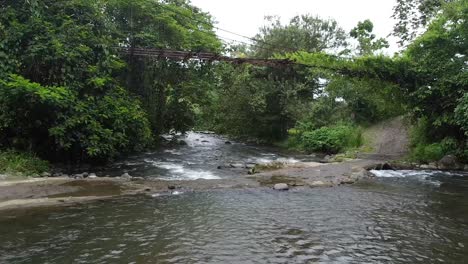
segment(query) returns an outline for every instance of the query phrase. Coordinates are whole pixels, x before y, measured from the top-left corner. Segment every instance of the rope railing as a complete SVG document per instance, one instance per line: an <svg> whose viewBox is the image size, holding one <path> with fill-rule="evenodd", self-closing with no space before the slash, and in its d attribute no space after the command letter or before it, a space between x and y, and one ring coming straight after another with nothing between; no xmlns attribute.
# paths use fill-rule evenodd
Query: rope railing
<svg viewBox="0 0 468 264"><path fill-rule="evenodd" d="M166 59L186 61L187 60L198 60L211 62L214 61L221 61L228 62L236 64L250 64L258 66L265 66L276 67L287 66L295 63L288 59L269 59L247 58L235 58L222 55L216 53L204 52L200 52L182 51L167 49L143 48L137 48L119 47L118 49L120 53L127 55L142 57L154 57L160 59Z"/></svg>

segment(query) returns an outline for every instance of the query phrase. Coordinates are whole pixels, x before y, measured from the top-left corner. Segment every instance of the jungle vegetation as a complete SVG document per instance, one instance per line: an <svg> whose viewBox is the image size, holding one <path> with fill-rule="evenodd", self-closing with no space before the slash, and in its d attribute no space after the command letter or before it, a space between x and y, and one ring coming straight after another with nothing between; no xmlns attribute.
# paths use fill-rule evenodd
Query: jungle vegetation
<svg viewBox="0 0 468 264"><path fill-rule="evenodd" d="M288 146L311 152L335 153L360 146L360 128L392 117L406 115L414 125L412 133L412 159L424 162L438 159L447 154L454 154L466 162L468 138L468 0L398 0L394 16L398 21L393 34L401 38L402 51L392 56L383 55L382 49L388 47L388 41L373 34L373 23L368 20L362 21L350 32L344 31L336 21L306 14L292 18L289 23L283 25L277 17L268 17L265 26L260 28L253 45L228 45L216 36L214 18L185 0L1 0L0 5L0 149L7 154L28 152L51 161L106 161L127 153L139 151L156 145L161 134L172 132L184 132L193 129L207 129L241 138L253 138L266 142L287 141ZM135 56L120 52L122 47L160 48L215 53L258 58L287 58L297 62L287 67L268 67L191 60L181 61Z"/></svg>

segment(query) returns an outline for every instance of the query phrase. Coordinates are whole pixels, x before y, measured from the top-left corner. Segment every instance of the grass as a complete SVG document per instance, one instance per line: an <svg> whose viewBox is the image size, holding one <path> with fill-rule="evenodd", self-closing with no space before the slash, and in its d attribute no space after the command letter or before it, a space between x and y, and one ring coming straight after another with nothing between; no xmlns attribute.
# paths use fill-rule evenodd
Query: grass
<svg viewBox="0 0 468 264"><path fill-rule="evenodd" d="M42 173L49 171L49 163L39 158L35 155L30 153L20 152L12 150L7 150L5 151L0 151L0 173L5 174L15 175L30 176L37 176Z"/></svg>

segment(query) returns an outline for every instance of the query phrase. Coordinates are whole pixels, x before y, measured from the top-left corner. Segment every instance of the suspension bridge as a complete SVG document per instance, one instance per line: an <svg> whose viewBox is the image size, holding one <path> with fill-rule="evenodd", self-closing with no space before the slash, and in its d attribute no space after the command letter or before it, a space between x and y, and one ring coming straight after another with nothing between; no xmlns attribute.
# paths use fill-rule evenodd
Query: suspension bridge
<svg viewBox="0 0 468 264"><path fill-rule="evenodd" d="M217 61L229 62L235 64L250 64L258 66L281 67L286 67L297 63L293 61L288 59L270 59L248 58L235 58L222 55L214 53L206 52L201 52L181 51L169 49L142 48L118 47L119 53L131 56L144 57L151 57L159 59L167 59L183 61L193 60L197 60L210 62Z"/></svg>

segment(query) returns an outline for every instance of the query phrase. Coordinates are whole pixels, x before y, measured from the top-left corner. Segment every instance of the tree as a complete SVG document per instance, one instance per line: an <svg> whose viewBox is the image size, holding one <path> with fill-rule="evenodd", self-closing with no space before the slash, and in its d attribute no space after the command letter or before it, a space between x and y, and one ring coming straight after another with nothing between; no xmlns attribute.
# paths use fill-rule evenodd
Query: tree
<svg viewBox="0 0 468 264"><path fill-rule="evenodd" d="M454 136L460 138L459 128L455 120L454 113L459 101L468 90L468 72L467 68L468 62L468 1L458 1L445 6L443 11L428 27L427 31L410 44L404 54L413 62L415 70L419 76L412 89L408 91L408 98L413 109L414 116L427 118L433 127L432 131L435 137L440 139L446 136Z"/></svg>
<svg viewBox="0 0 468 264"><path fill-rule="evenodd" d="M260 29L260 33L254 38L258 40L252 47L254 56L264 58L269 58L276 54L284 55L286 53L290 53L298 51L316 52L329 51L339 51L347 45L345 32L338 24L335 20L328 19L323 19L309 15L304 15L293 17L287 25L282 25L278 17L266 17L269 24Z"/></svg>
<svg viewBox="0 0 468 264"><path fill-rule="evenodd" d="M122 153L141 149L151 141L151 134L157 135L172 130L185 131L194 126L194 110L197 104L203 103L210 86L202 81L212 78L211 65L189 60L179 62L121 54L118 47L135 48L162 48L193 51L220 52L222 46L213 30L213 23L210 15L193 6L187 0L105 0L90 1L80 0L45 1L29 0L20 1L4 0L0 6L0 88L2 113L0 117L0 146L13 147L39 152L49 158L66 157L73 159L107 159ZM15 109L22 112L15 122Z"/></svg>
<svg viewBox="0 0 468 264"><path fill-rule="evenodd" d="M397 0L397 4L394 8L393 18L398 21L394 27L393 35L400 38L399 44L402 46L409 43L416 38L421 29L429 25L431 21L435 18L440 10L442 10L445 4L460 0Z"/></svg>
<svg viewBox="0 0 468 264"><path fill-rule="evenodd" d="M186 0L178 1L174 0L161 2L150 0L112 0L107 2L106 9L107 14L116 29L116 36L119 40L120 45L130 48L159 48L200 52L220 52L222 46L213 29L213 23L210 15L191 5ZM193 126L193 105L197 104L200 97L191 96L187 91L197 95L200 91L207 91L205 87L190 85L190 81L195 83L196 78L189 77L206 72L206 67L200 67L200 64L187 62L183 63L171 61L163 61L156 58L147 58L130 55L123 57L128 66L124 75L125 85L127 89L138 96L143 104L151 122L153 133L160 134L167 132L173 129L185 131ZM186 93L178 92L185 89Z"/></svg>
<svg viewBox="0 0 468 264"><path fill-rule="evenodd" d="M388 41L383 38L376 39L376 35L372 33L374 25L370 20L364 20L366 21L359 22L357 26L350 31L350 36L356 39L359 43L358 50L358 54L361 56L366 56L374 54L375 52L384 48L388 48L389 46Z"/></svg>

